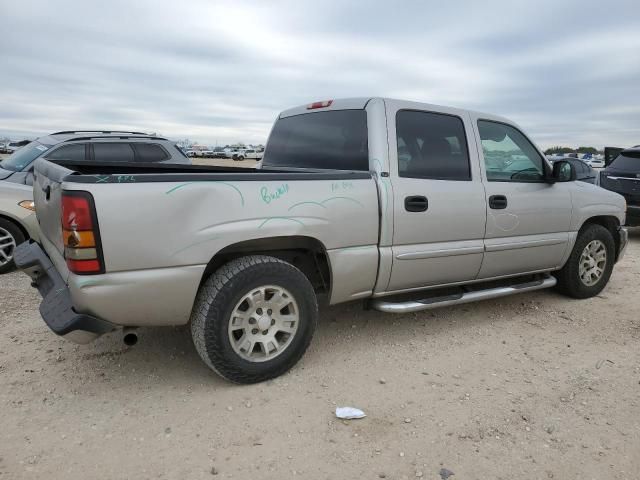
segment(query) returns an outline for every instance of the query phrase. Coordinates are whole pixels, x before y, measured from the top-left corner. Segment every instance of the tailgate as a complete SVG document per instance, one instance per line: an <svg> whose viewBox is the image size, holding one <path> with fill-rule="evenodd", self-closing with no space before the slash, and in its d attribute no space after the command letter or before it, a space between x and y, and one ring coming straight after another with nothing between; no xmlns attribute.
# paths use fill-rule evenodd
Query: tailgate
<svg viewBox="0 0 640 480"><path fill-rule="evenodd" d="M40 227L43 246L49 255L57 256L64 256L64 250L61 221L61 198L62 190L61 185L64 178L73 173L73 171L39 158L35 165L35 176L33 188L34 200L36 208L36 214ZM57 255L51 249L56 249Z"/></svg>

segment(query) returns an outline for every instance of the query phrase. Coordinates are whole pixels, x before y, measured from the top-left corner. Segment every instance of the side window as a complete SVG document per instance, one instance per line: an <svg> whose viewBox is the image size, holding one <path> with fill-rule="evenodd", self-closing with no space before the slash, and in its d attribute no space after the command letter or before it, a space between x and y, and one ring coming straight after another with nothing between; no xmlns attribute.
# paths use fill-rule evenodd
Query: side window
<svg viewBox="0 0 640 480"><path fill-rule="evenodd" d="M398 165L400 177L462 181L471 179L469 156L464 127L462 120L458 117L445 114L418 111L402 110L396 114L396 128L398 151Z"/></svg>
<svg viewBox="0 0 640 480"><path fill-rule="evenodd" d="M537 150L525 136L515 128L509 125L491 121L479 120L478 125L482 146L487 178L488 181L518 182L543 182L545 177L544 162Z"/></svg>
<svg viewBox="0 0 640 480"><path fill-rule="evenodd" d="M129 143L94 143L93 145L95 162L134 162L134 153Z"/></svg>
<svg viewBox="0 0 640 480"><path fill-rule="evenodd" d="M52 161L70 160L73 161L85 161L85 144L83 143L81 144L73 144L65 145L52 151L46 155L46 159Z"/></svg>
<svg viewBox="0 0 640 480"><path fill-rule="evenodd" d="M140 162L151 163L156 162L160 162L166 160L170 158L168 154L163 147L158 144L150 143L131 143L136 153L136 160Z"/></svg>

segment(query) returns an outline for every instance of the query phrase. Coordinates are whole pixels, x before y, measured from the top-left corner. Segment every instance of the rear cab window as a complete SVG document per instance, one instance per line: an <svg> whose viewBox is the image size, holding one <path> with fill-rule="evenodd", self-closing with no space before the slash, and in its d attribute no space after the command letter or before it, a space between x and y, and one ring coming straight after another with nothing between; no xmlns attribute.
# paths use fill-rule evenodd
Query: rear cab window
<svg viewBox="0 0 640 480"><path fill-rule="evenodd" d="M297 115L278 119L269 138L263 158L263 166L293 167L300 168L353 170L369 171L368 150L367 119L365 110L334 110Z"/></svg>

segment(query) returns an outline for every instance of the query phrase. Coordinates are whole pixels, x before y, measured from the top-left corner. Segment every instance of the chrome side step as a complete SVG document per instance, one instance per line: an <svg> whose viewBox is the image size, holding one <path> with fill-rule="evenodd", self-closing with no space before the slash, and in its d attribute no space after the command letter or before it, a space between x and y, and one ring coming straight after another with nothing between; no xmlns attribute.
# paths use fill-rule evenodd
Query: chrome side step
<svg viewBox="0 0 640 480"><path fill-rule="evenodd" d="M548 288L555 286L557 282L554 276L548 276L542 279L530 282L504 287L500 287L466 292L462 292L457 294L434 297L421 300L416 300L401 302L393 302L380 299L374 299L371 305L374 309L388 313L407 313L453 305L468 303L477 301L497 298L510 295Z"/></svg>

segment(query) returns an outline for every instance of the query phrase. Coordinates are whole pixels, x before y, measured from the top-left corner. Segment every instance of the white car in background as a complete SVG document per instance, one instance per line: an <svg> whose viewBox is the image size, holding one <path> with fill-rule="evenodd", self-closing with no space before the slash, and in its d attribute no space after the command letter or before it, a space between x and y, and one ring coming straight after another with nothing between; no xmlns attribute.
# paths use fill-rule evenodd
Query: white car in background
<svg viewBox="0 0 640 480"><path fill-rule="evenodd" d="M247 159L257 160L261 160L264 152L253 149L246 149L244 150L240 150L232 152L231 158L236 161L241 161Z"/></svg>
<svg viewBox="0 0 640 480"><path fill-rule="evenodd" d="M584 160L582 160L593 168L603 168L605 167L605 163L603 159L593 158Z"/></svg>
<svg viewBox="0 0 640 480"><path fill-rule="evenodd" d="M18 150L24 146L22 142L11 142L6 145L5 149L6 153L11 154Z"/></svg>

